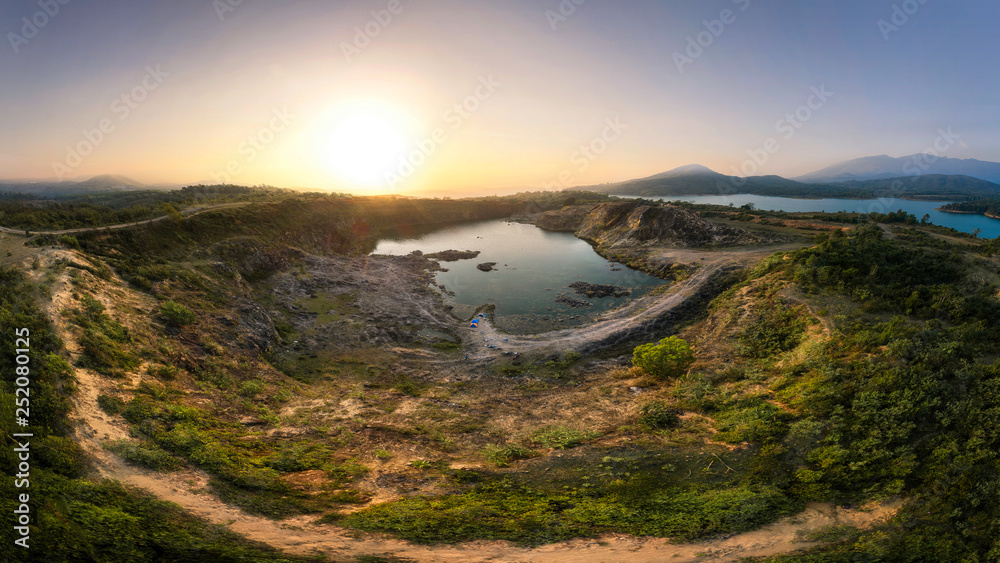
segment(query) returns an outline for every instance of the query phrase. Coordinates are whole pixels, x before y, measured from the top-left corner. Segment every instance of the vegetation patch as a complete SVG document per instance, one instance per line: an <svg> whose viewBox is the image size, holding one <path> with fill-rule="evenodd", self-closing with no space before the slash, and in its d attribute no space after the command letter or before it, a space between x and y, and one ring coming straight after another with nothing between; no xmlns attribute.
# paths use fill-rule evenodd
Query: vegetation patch
<svg viewBox="0 0 1000 563"><path fill-rule="evenodd" d="M562 450L579 446L587 440L597 437L600 433L592 432L587 432L577 429L564 426L558 425L556 426L549 426L539 430L532 434L532 440L542 447Z"/></svg>
<svg viewBox="0 0 1000 563"><path fill-rule="evenodd" d="M411 498L376 506L351 514L342 520L343 525L373 532L389 532L417 543L458 542L475 539L506 540L526 545L534 545L613 532L666 537L689 540L712 535L749 530L801 507L775 487L751 485L703 491L659 487L641 480L613 482L596 492L571 491L552 493L501 482L481 486L461 495Z"/></svg>
<svg viewBox="0 0 1000 563"><path fill-rule="evenodd" d="M100 302L85 294L81 299L82 309L77 309L71 317L82 330L79 342L83 350L83 365L105 375L119 376L139 366L140 360L131 349L135 343L128 330L105 313L105 308Z"/></svg>
<svg viewBox="0 0 1000 563"><path fill-rule="evenodd" d="M103 447L112 452L131 464L159 471L173 471L179 469L184 465L182 461L168 453L154 443L147 441L136 441L124 439L104 443Z"/></svg>
<svg viewBox="0 0 1000 563"><path fill-rule="evenodd" d="M512 444L503 445L489 444L482 450L483 457L489 462L499 467L508 467L513 461L528 459L538 455L533 451L520 445Z"/></svg>
<svg viewBox="0 0 1000 563"><path fill-rule="evenodd" d="M749 319L745 320L740 331L735 335L739 345L739 351L745 356L752 358L767 358L779 353L788 351L794 348L802 341L807 323L807 319L804 307L791 308L784 305L778 299L750 314Z"/></svg>

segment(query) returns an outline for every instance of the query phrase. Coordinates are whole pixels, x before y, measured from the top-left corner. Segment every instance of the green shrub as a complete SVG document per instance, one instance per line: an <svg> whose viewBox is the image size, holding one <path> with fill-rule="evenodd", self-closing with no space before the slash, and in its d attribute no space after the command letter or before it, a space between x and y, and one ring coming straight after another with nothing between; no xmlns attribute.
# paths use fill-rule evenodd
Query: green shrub
<svg viewBox="0 0 1000 563"><path fill-rule="evenodd" d="M312 470L321 468L328 464L334 452L325 446L304 444L290 444L271 456L265 461L265 465L282 472L294 472Z"/></svg>
<svg viewBox="0 0 1000 563"><path fill-rule="evenodd" d="M686 341L676 336L672 336L663 339L656 343L643 344L635 348L633 354L633 365L641 368L652 376L663 378L675 377L685 373L695 361L695 354Z"/></svg>
<svg viewBox="0 0 1000 563"><path fill-rule="evenodd" d="M63 245L71 248L79 250L80 246L78 239L76 237L69 235L63 235L59 237L58 242Z"/></svg>
<svg viewBox="0 0 1000 563"><path fill-rule="evenodd" d="M158 471L173 471L181 468L183 463L152 442L137 442L130 440L118 440L113 442L107 442L103 444L104 448L116 454L127 462Z"/></svg>
<svg viewBox="0 0 1000 563"><path fill-rule="evenodd" d="M98 396L97 402L100 408L110 415L115 416L120 414L125 410L126 406L125 402L120 398L103 394Z"/></svg>
<svg viewBox="0 0 1000 563"><path fill-rule="evenodd" d="M258 381L246 381L241 385L240 392L243 395L250 397L258 395L264 392L266 388L265 383Z"/></svg>
<svg viewBox="0 0 1000 563"><path fill-rule="evenodd" d="M536 432L533 436L533 441L545 448L562 449L572 448L580 445L586 440L596 437L596 433L589 433L564 426L550 426Z"/></svg>
<svg viewBox="0 0 1000 563"><path fill-rule="evenodd" d="M191 324L196 321L196 315L190 310L182 305L173 301L166 301L161 307L160 312L165 322L170 326L175 327L179 327Z"/></svg>
<svg viewBox="0 0 1000 563"><path fill-rule="evenodd" d="M633 485L626 482L603 491L584 494L568 491L552 493L516 486L508 482L496 482L480 486L464 494L432 497L413 497L370 507L342 518L341 525L376 532L389 532L418 543L460 542L478 539L505 540L531 545L615 532L690 540L702 537L750 530L801 508L801 504L794 501L775 487L749 484L707 491Z"/></svg>
<svg viewBox="0 0 1000 563"><path fill-rule="evenodd" d="M789 415L776 406L769 403L755 401L747 407L735 407L716 414L716 425L719 431L718 437L727 442L732 443L750 442L761 443L779 439L787 430L787 421Z"/></svg>
<svg viewBox="0 0 1000 563"><path fill-rule="evenodd" d="M534 451L519 445L510 444L501 446L493 444L488 444L482 451L483 456L490 462L499 467L506 467L512 462L517 460L528 459L537 455Z"/></svg>
<svg viewBox="0 0 1000 563"><path fill-rule="evenodd" d="M740 352L750 358L766 358L775 354L791 350L800 343L804 334L806 322L801 308L790 309L779 304L774 304L762 312L756 314L736 336L739 343Z"/></svg>
<svg viewBox="0 0 1000 563"><path fill-rule="evenodd" d="M639 422L644 425L656 429L663 429L677 427L680 423L679 415L681 411L668 407L660 401L653 401L642 407Z"/></svg>

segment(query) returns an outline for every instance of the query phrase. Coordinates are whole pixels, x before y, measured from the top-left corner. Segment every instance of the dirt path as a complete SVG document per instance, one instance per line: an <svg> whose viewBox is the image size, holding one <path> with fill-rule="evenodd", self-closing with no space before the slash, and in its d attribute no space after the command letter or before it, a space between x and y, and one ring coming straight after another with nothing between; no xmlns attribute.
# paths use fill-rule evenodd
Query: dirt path
<svg viewBox="0 0 1000 563"><path fill-rule="evenodd" d="M24 236L47 235L63 235L108 230L118 230L165 220L170 217L165 215L151 219L142 221L107 226L80 228L51 231L39 231L27 229L14 229L0 226L0 232ZM244 206L255 202L234 202L236 203L212 204L213 205L191 207L181 211L181 215L185 217L190 217L203 213L224 208ZM31 235L25 235L26 230Z"/></svg>

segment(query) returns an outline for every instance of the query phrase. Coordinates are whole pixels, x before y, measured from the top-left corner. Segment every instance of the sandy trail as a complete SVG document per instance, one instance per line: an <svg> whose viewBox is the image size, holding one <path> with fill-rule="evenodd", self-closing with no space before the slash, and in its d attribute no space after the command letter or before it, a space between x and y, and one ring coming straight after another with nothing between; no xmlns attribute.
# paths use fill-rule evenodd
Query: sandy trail
<svg viewBox="0 0 1000 563"><path fill-rule="evenodd" d="M898 503L874 506L867 510L845 509L823 504L811 504L800 514L782 519L758 530L717 540L688 544L670 544L666 539L611 535L596 539L583 539L530 548L516 546L506 542L480 541L457 545L421 546L404 541L353 532L332 526L315 524L316 517L304 516L278 521L252 515L225 503L207 492L209 476L201 470L158 473L131 466L101 447L103 441L129 438L125 421L108 416L98 405L97 396L120 384L87 369L76 369L79 391L74 397L74 417L75 439L94 461L94 467L99 476L142 489L160 498L177 504L192 514L256 541L265 543L290 554L322 556L331 561L354 561L360 555L394 556L409 561L432 563L460 563L491 562L497 563L656 562L735 561L743 557L772 555L818 545L798 540L800 532L838 525L864 527L887 520L898 509ZM68 274L63 273L53 287L53 298L47 312L72 357L79 354L79 347L60 312L73 304ZM68 250L41 250L45 262L68 255ZM686 283L693 288L710 274L713 268L705 268L701 277L695 276ZM137 386L142 376L134 376L127 386ZM667 308L676 301L668 298L661 308ZM574 331L559 331L567 336Z"/></svg>

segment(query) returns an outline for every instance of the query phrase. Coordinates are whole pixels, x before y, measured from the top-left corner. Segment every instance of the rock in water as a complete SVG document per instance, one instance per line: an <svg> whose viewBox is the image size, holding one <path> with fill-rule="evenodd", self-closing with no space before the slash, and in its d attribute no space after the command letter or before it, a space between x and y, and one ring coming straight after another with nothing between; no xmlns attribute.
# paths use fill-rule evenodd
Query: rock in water
<svg viewBox="0 0 1000 563"><path fill-rule="evenodd" d="M426 258L442 261L455 261L476 258L480 253L480 251L475 251L467 250L463 251L455 250L447 250L425 255Z"/></svg>
<svg viewBox="0 0 1000 563"><path fill-rule="evenodd" d="M569 287L573 289L578 295L584 295L589 298L618 297L624 297L630 295L631 290L627 288L608 284L595 284L579 281L570 283Z"/></svg>
<svg viewBox="0 0 1000 563"><path fill-rule="evenodd" d="M558 303L564 304L574 308L588 308L594 306L591 302L573 297L568 294L561 294L554 300Z"/></svg>
<svg viewBox="0 0 1000 563"><path fill-rule="evenodd" d="M477 269L482 270L480 271L488 272L493 270L497 263L495 262L488 262L482 263L477 265Z"/></svg>

